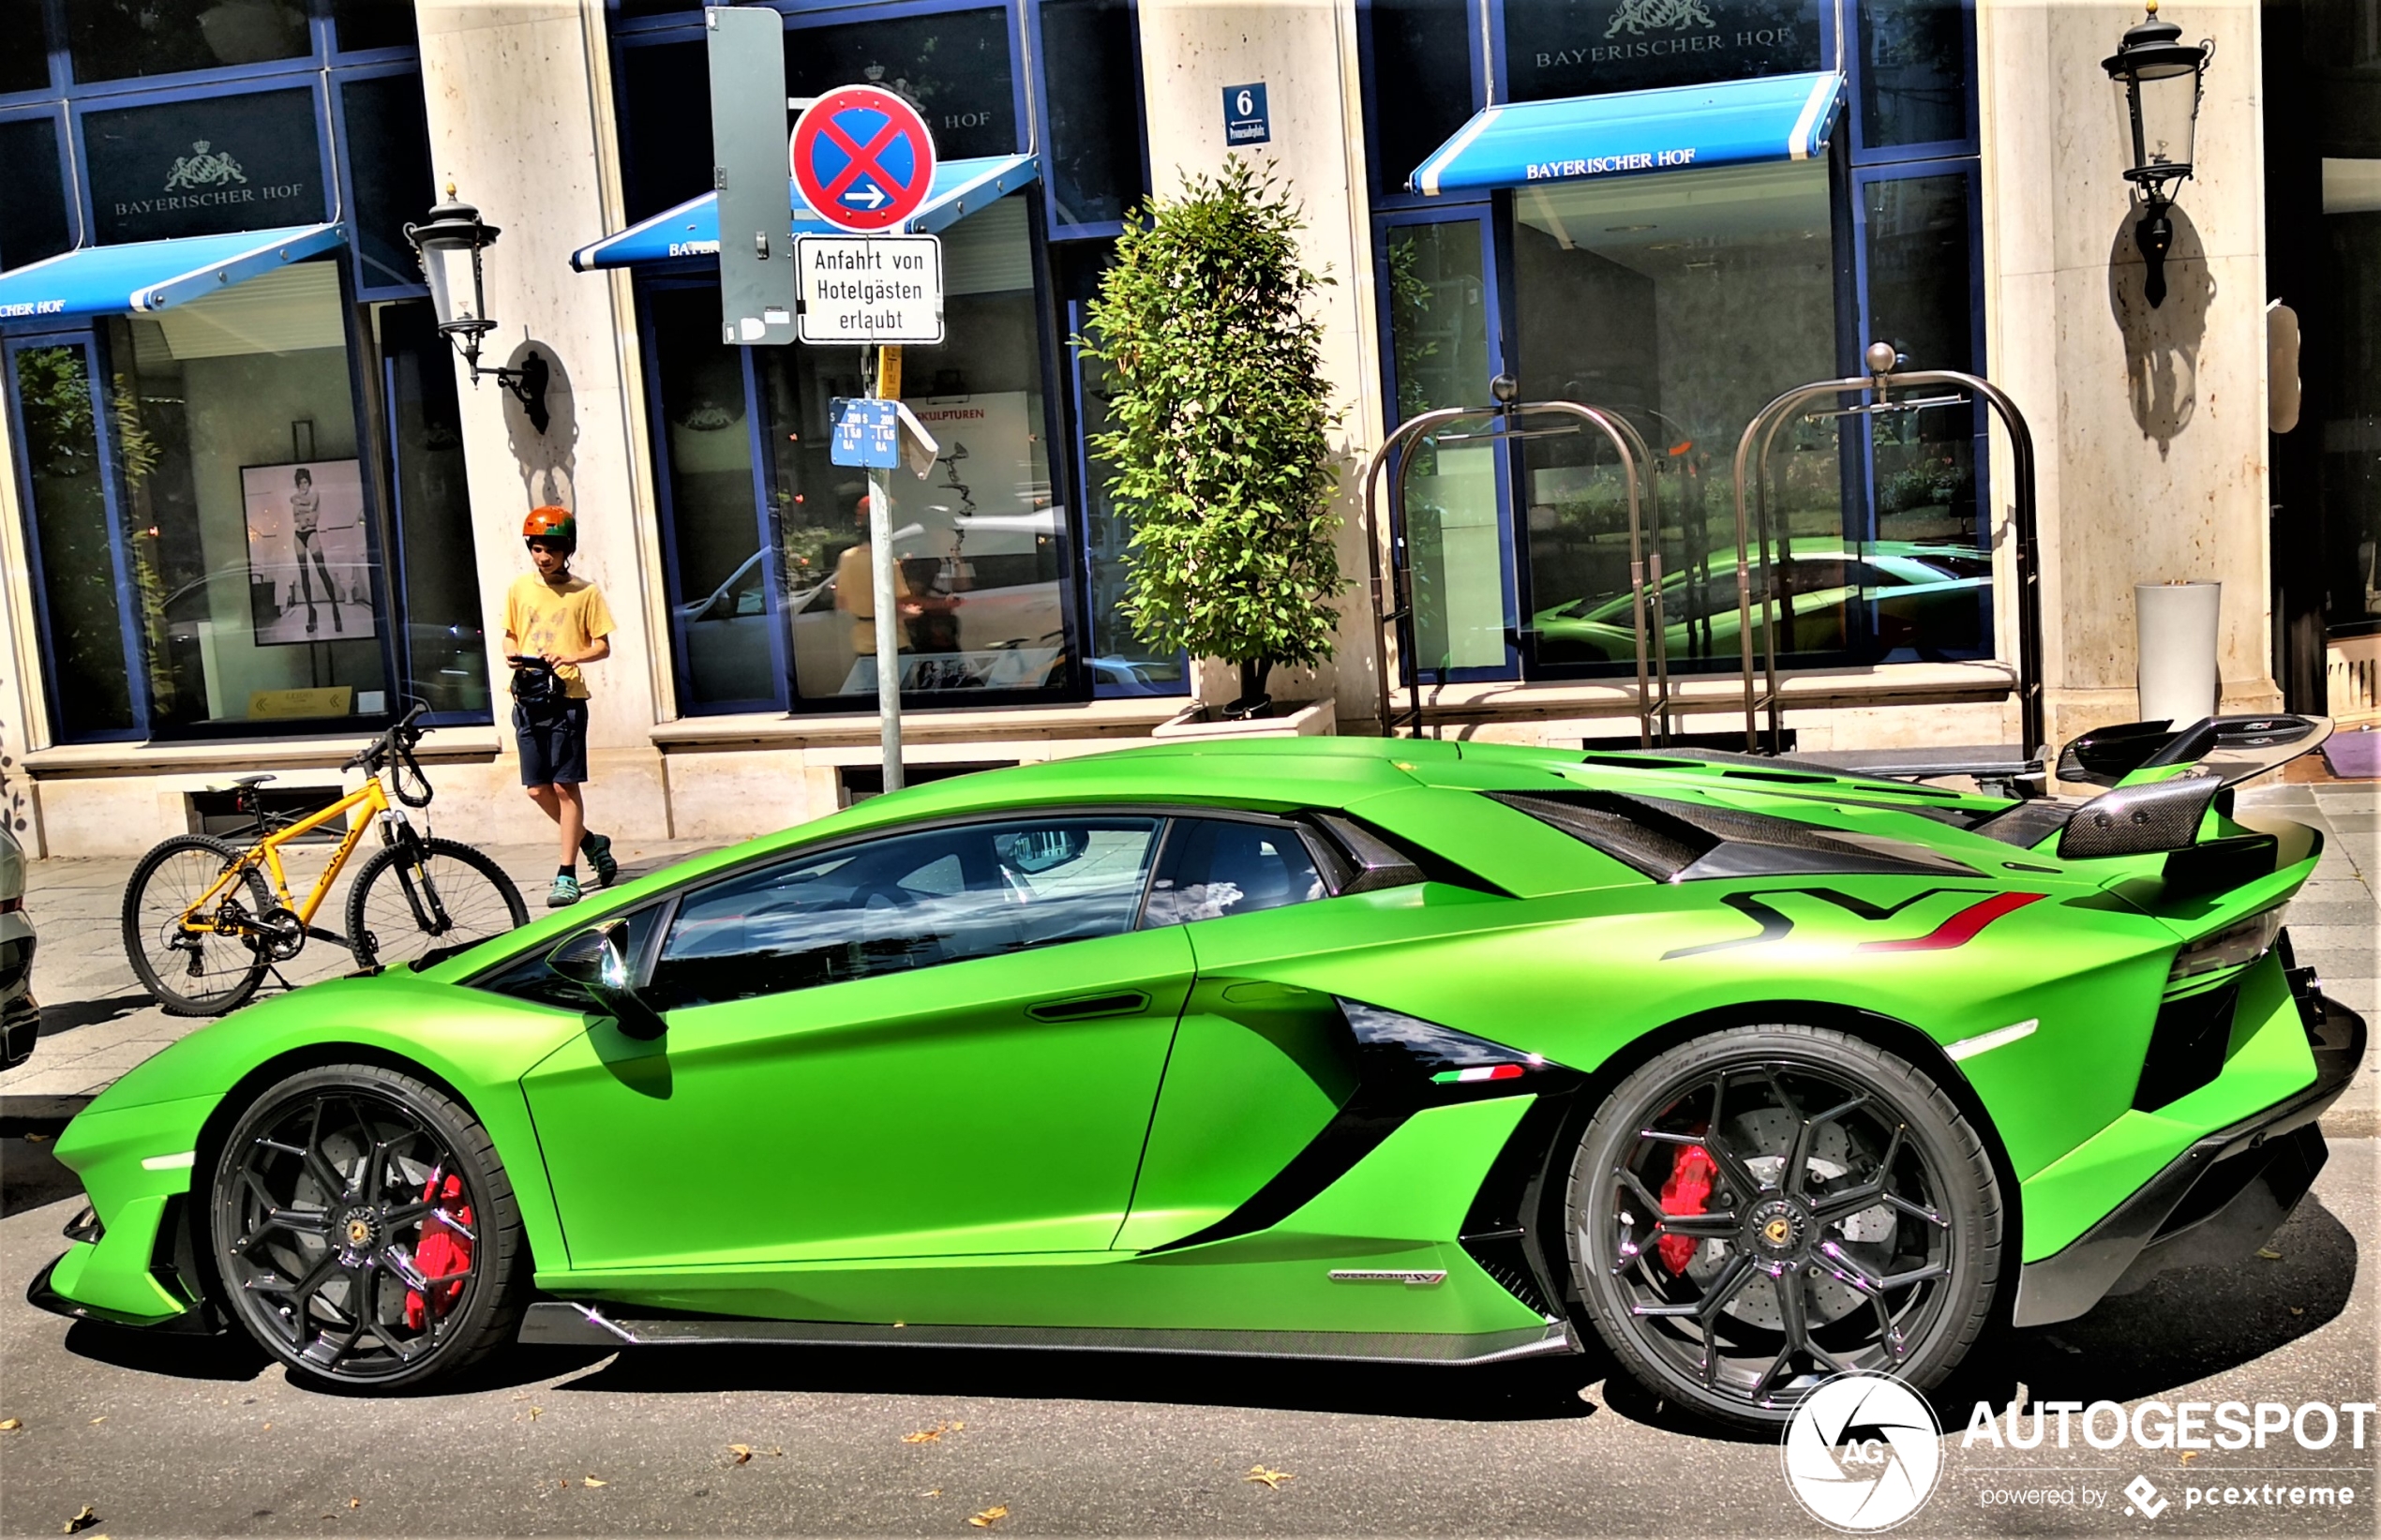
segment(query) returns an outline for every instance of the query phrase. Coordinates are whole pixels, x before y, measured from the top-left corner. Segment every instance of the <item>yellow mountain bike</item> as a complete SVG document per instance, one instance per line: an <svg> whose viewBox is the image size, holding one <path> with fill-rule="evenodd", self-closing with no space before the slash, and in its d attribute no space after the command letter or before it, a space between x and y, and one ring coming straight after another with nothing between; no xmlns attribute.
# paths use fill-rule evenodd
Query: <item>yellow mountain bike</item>
<svg viewBox="0 0 2381 1540"><path fill-rule="evenodd" d="M364 785L329 806L302 816L266 814L257 790L271 775L244 776L236 783L238 810L255 816L255 842L246 847L207 834L171 836L143 856L127 885L123 912L124 941L134 972L169 1014L219 1015L246 1002L277 964L295 957L309 938L348 947L364 968L434 961L527 922L529 913L517 887L491 857L466 845L416 831L404 808L426 809L433 792L412 752L424 731L413 725L425 707L419 703L341 768L365 770ZM281 856L282 846L350 813L355 816L309 892L293 902ZM344 936L317 927L312 920L367 829L376 828L384 846L362 865L347 899ZM382 782L384 771L395 787L395 802Z"/></svg>

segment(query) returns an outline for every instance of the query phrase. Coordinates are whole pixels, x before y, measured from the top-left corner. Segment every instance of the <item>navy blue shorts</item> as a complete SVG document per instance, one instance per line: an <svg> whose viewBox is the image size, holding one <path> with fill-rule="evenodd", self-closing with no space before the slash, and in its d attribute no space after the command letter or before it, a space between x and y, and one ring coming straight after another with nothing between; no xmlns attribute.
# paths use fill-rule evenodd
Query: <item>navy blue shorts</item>
<svg viewBox="0 0 2381 1540"><path fill-rule="evenodd" d="M526 706L515 705L514 723L519 747L522 784L526 786L586 783L588 703L585 699L569 699L557 715L532 718Z"/></svg>

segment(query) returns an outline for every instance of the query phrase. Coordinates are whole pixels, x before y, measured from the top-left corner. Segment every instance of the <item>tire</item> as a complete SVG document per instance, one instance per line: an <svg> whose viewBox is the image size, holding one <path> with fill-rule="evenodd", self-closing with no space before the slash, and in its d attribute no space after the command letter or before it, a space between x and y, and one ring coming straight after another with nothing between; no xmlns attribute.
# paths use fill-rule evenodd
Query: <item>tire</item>
<svg viewBox="0 0 2381 1540"><path fill-rule="evenodd" d="M347 902L346 923L351 949L362 967L391 966L419 959L433 949L458 950L528 923L528 909L517 887L494 860L476 848L451 840L408 836L374 854L358 873ZM444 926L426 929L414 906L417 896L427 910L432 894Z"/></svg>
<svg viewBox="0 0 2381 1540"><path fill-rule="evenodd" d="M420 1079L385 1067L351 1064L306 1069L271 1087L241 1114L213 1161L205 1244L229 1312L262 1348L316 1387L371 1391L412 1390L450 1378L514 1339L529 1294L528 1253L515 1194L492 1143L466 1108Z"/></svg>
<svg viewBox="0 0 2381 1540"><path fill-rule="evenodd" d="M1652 1393L1730 1425L1775 1433L1804 1394L1832 1374L1858 1368L1892 1374L1922 1391L1941 1382L1984 1330L2002 1270L2002 1198L1984 1143L1940 1087L1918 1068L1874 1045L1832 1030L1784 1024L1733 1028L1662 1052L1617 1085L1582 1134L1566 1188L1565 1233L1573 1278L1591 1323L1623 1366Z"/></svg>
<svg viewBox="0 0 2381 1540"><path fill-rule="evenodd" d="M229 842L203 835L179 835L161 842L142 859L127 884L121 919L127 956L137 977L168 1014L192 1016L222 1015L246 1002L269 972L270 960L251 936L211 934L190 938L188 946L176 945L180 917L244 852ZM224 897L245 905L248 919L262 917L275 905L262 875L251 867Z"/></svg>

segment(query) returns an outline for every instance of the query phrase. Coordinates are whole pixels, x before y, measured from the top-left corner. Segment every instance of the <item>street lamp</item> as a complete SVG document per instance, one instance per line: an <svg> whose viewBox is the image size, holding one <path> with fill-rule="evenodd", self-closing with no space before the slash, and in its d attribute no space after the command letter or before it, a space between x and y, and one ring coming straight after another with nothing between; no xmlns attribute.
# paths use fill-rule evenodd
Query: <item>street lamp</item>
<svg viewBox="0 0 2381 1540"><path fill-rule="evenodd" d="M2159 0L2146 0L2147 19L2126 31L2119 51L2103 63L2111 79L2124 83L2131 124L2133 152L2125 177L2142 188L2143 212L2134 232L2147 267L2145 294L2153 308L2162 304L2166 292L2163 263L2173 241L2173 228L2166 212L2172 204L2171 185L2193 175L2194 139L2205 69L2215 50L2211 38L2194 45L2179 42L2180 28L2158 18Z"/></svg>
<svg viewBox="0 0 2381 1540"><path fill-rule="evenodd" d="M480 366L481 339L498 324L487 317L480 252L498 239L500 229L483 222L475 206L459 201L451 181L445 190L445 201L432 208L425 223L405 225L405 234L414 247L428 287L440 332L448 338L468 366L474 384L484 376L493 377L520 402L532 426L542 436L550 421L545 398L550 371L543 353L532 351L519 368Z"/></svg>

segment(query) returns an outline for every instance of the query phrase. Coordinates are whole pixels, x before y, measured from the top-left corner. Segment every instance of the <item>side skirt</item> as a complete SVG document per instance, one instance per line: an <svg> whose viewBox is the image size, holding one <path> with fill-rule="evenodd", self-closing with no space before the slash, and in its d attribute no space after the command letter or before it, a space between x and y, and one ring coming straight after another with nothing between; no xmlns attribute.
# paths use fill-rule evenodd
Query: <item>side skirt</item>
<svg viewBox="0 0 2381 1540"><path fill-rule="evenodd" d="M540 1301L528 1307L517 1340L532 1344L607 1347L692 1345L904 1346L1142 1353L1474 1366L1540 1356L1580 1353L1583 1348L1567 1323L1549 1319L1540 1327L1480 1334L1279 1332L1192 1329L1015 1327L964 1325L846 1323L679 1316L637 1317L579 1302Z"/></svg>

